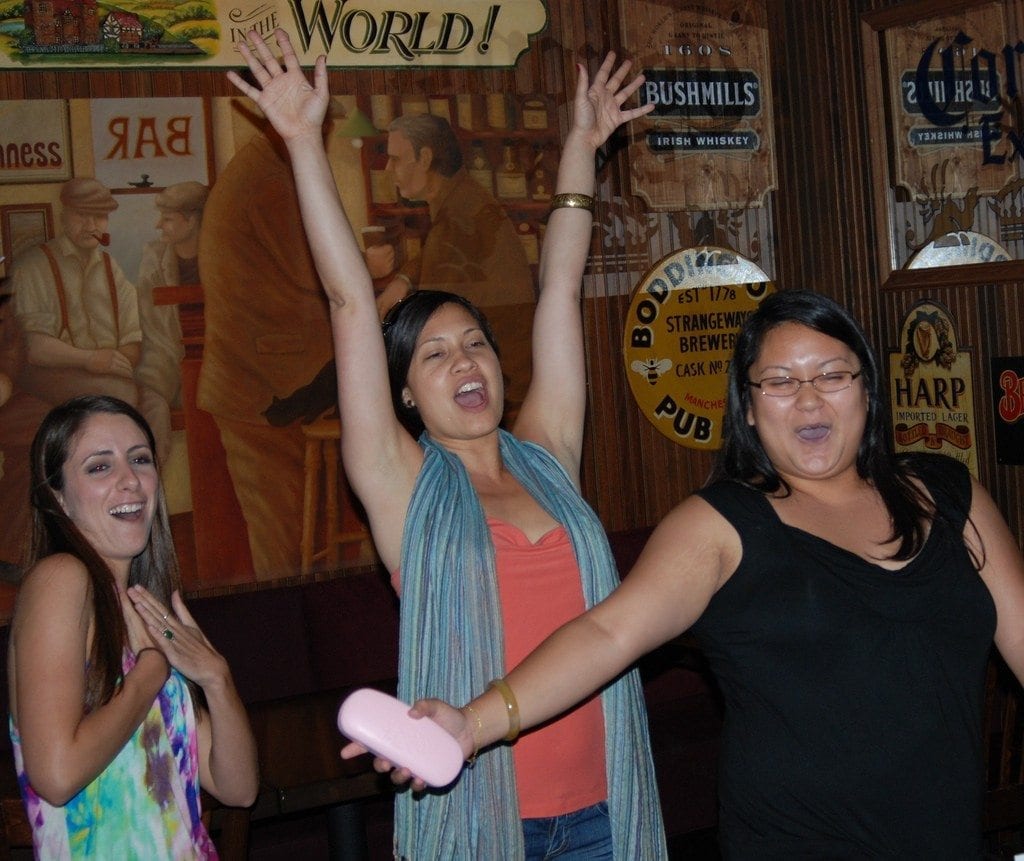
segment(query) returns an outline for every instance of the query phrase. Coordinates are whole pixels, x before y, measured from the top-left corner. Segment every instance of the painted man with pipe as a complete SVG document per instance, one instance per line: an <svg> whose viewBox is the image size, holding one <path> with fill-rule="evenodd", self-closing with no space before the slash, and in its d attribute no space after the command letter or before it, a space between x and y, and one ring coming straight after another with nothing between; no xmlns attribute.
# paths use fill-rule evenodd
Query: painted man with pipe
<svg viewBox="0 0 1024 861"><path fill-rule="evenodd" d="M12 271L13 313L23 332L25 354L18 387L51 405L81 394L103 394L117 397L137 407L148 420L150 391L136 379L142 340L136 289L103 246L109 245L109 216L119 205L108 189L94 178L75 177L61 188L61 232L57 237L22 254Z"/></svg>

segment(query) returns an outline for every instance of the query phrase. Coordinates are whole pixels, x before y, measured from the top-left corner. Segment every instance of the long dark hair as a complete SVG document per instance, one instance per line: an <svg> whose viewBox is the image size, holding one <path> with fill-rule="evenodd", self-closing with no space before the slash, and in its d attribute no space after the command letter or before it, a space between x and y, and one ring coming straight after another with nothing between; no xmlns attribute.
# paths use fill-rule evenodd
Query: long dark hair
<svg viewBox="0 0 1024 861"><path fill-rule="evenodd" d="M859 476L872 484L882 497L894 526L890 540L899 540L899 547L892 557L896 560L910 559L919 552L927 535L927 522L941 514L910 478L915 474L905 458L895 456L890 434L888 402L882 391L882 382L877 359L861 327L845 308L826 296L807 290L784 290L769 295L745 321L738 335L728 375L727 405L723 423L723 443L711 480L732 479L765 493L790 492L790 488L775 468L764 449L756 428L746 423L752 395L748 384L750 368L758 358L766 334L784 323L797 323L841 342L853 351L860 363L862 384L867 394L867 413L864 433L857 452L856 467Z"/></svg>
<svg viewBox="0 0 1024 861"><path fill-rule="evenodd" d="M418 437L424 428L418 410L405 404L402 396L418 338L430 317L444 304L455 304L465 309L474 319L495 353L500 354L490 326L482 311L466 298L450 292L431 290L419 290L391 308L383 320L383 328L391 393L394 410L399 419L414 437Z"/></svg>
<svg viewBox="0 0 1024 861"><path fill-rule="evenodd" d="M65 512L58 498L64 487L63 469L78 435L89 418L98 414L125 415L143 431L155 459L155 438L145 419L130 405L113 397L89 395L74 398L51 410L43 420L33 440L30 457L31 479L32 533L28 561L31 566L41 559L57 553L66 553L80 560L87 569L95 621L95 634L88 657L85 707L89 711L111 700L122 684L122 657L129 640L112 571ZM142 552L131 561L128 585L141 584L166 606L170 606L171 592L179 587L179 573L162 489L158 486L155 512L148 542Z"/></svg>

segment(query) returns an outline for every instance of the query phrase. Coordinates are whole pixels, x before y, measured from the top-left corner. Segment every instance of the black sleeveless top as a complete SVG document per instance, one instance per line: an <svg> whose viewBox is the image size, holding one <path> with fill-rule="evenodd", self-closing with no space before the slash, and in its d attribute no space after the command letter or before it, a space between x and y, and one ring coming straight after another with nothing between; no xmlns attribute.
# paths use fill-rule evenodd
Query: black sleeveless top
<svg viewBox="0 0 1024 861"><path fill-rule="evenodd" d="M742 561L693 628L727 701L720 769L720 838L726 859L978 858L983 778L981 723L985 667L995 629L995 606L961 539L972 494L967 469L952 459L928 454L912 459L912 468L928 488L945 518L935 520L923 550L901 571L891 572L799 529L782 524L765 495L732 482L720 482L698 493L733 525L742 540Z"/></svg>

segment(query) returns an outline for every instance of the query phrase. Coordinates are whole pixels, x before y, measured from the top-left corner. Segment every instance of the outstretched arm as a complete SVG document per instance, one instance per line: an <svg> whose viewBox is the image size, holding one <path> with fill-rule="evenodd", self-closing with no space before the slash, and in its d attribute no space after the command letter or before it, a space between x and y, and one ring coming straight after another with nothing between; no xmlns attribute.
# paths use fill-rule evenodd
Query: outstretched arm
<svg viewBox="0 0 1024 861"><path fill-rule="evenodd" d="M561 714L609 682L642 655L685 631L699 618L717 590L734 571L742 555L739 536L717 511L699 497L691 496L670 512L656 528L632 571L607 599L555 631L506 676L505 682L515 701L520 728L524 731ZM510 712L500 692L491 688L460 710L436 699L418 700L410 714L433 718L458 740L466 757L503 739L510 730ZM343 758L364 752L363 746L353 742L342 748ZM413 777L405 768L393 771L392 780L400 785ZM378 758L374 767L383 772L391 770L392 763ZM416 780L413 787L423 789L423 782Z"/></svg>
<svg viewBox="0 0 1024 861"><path fill-rule="evenodd" d="M515 426L516 435L539 443L553 453L574 478L578 475L581 452L586 388L580 297L580 289L592 231L592 214L587 208L554 207L550 215L539 268L540 292L533 333L533 379ZM643 75L628 78L631 63L627 60L617 67L615 53L608 53L591 83L585 68L580 64L573 105L573 123L563 146L555 189L556 195L574 194L592 197L595 191L595 159L597 151L622 124L652 111L653 105L628 109L623 106L643 82Z"/></svg>
<svg viewBox="0 0 1024 861"><path fill-rule="evenodd" d="M325 57L317 58L311 85L299 64L287 35L279 29L274 36L282 55L279 61L256 32L248 34L252 48L242 42L238 47L258 85L253 87L232 71L229 80L258 105L283 140L289 152L307 239L329 302L337 367L339 409L343 428L342 449L347 477L366 509L380 556L389 569L397 566L404 513L415 476L422 461L420 449L399 423L391 405L385 352L370 274L339 196L324 147L323 124L329 100Z"/></svg>

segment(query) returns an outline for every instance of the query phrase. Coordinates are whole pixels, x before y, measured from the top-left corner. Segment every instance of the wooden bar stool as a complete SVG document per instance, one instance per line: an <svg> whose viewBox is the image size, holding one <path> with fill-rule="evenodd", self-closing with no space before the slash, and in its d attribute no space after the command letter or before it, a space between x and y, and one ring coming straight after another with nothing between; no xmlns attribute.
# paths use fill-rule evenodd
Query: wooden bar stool
<svg viewBox="0 0 1024 861"><path fill-rule="evenodd" d="M310 573L317 562L324 560L329 569L337 569L341 559L340 549L343 545L360 543L370 538L366 527L358 522L350 506L341 504L348 499L348 490L339 479L339 457L340 423L338 419L321 418L302 427L305 438L304 497L301 548L301 569L303 574ZM321 490L324 498L324 547L316 549L315 535L318 519Z"/></svg>

